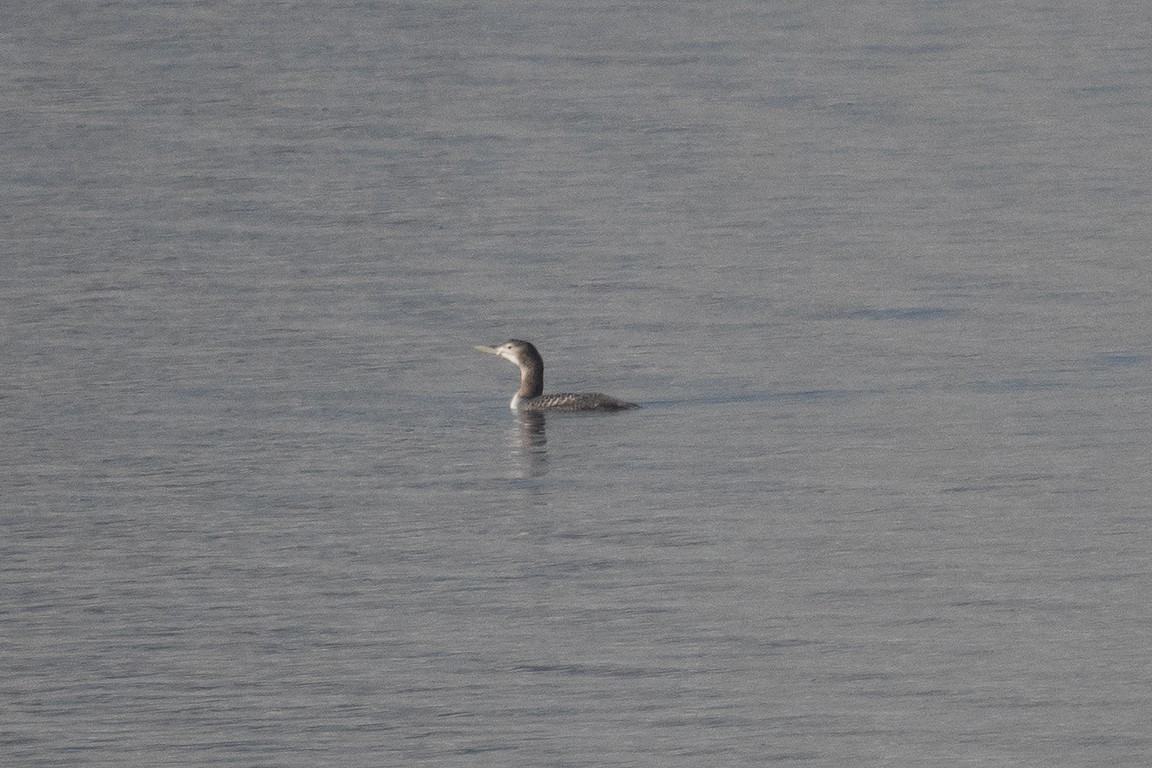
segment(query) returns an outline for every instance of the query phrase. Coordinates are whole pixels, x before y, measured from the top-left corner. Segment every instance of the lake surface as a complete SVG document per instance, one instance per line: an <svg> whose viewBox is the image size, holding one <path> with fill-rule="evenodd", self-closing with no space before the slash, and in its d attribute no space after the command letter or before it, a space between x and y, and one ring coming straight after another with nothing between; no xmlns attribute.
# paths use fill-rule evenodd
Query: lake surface
<svg viewBox="0 0 1152 768"><path fill-rule="evenodd" d="M0 748L12 766L1145 766L1152 751L1152 277L1152 19L1138 3L692 2L126 2L16 2L2 25L0 337L5 357L0 458ZM508 410L516 369L471 347L515 337L535 341L549 365L545 391L602 391L642 404L639 412L522 421Z"/></svg>

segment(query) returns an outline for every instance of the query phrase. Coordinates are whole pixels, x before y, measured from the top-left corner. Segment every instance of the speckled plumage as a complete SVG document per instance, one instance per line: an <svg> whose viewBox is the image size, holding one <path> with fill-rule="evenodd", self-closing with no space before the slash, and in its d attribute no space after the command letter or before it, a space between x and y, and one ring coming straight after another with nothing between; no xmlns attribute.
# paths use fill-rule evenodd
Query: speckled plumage
<svg viewBox="0 0 1152 768"><path fill-rule="evenodd" d="M520 387L510 404L512 410L520 412L609 412L639 408L638 405L599 393L562 393L543 395L543 360L534 345L527 341L512 339L498 347L476 346L478 350L499 356L517 365L521 373Z"/></svg>
<svg viewBox="0 0 1152 768"><path fill-rule="evenodd" d="M519 409L528 412L570 412L593 411L608 412L638 408L640 406L600 393L556 393L558 394L543 395L523 401Z"/></svg>

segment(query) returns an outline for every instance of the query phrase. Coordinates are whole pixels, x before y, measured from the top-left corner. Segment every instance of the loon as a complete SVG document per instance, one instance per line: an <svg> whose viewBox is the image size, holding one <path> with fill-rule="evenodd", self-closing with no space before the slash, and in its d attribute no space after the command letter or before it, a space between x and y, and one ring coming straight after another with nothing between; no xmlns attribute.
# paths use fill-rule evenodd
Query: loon
<svg viewBox="0 0 1152 768"><path fill-rule="evenodd" d="M501 357L517 365L521 374L520 388L509 403L512 411L533 413L546 412L609 412L640 408L637 404L627 402L599 393L566 393L543 395L543 359L533 344L524 340L512 339L496 347L477 345L475 349Z"/></svg>

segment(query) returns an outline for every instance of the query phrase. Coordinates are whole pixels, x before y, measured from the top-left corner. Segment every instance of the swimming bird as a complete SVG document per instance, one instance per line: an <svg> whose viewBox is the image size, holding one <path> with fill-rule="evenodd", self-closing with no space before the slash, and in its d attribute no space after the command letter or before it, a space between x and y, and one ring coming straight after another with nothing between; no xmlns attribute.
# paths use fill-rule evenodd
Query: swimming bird
<svg viewBox="0 0 1152 768"><path fill-rule="evenodd" d="M599 393L566 393L543 395L543 377L544 365L541 355L533 344L524 340L512 339L496 347L477 345L475 349L501 357L517 365L521 375L520 386L510 403L510 409L519 412L581 412L585 411L608 412L639 408L636 404L624 401Z"/></svg>

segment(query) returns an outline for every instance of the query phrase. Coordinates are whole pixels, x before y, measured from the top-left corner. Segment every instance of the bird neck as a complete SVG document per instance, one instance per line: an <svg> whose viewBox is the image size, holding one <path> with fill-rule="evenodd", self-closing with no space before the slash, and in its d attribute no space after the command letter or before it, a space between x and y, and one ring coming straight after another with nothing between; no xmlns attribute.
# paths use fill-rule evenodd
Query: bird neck
<svg viewBox="0 0 1152 768"><path fill-rule="evenodd" d="M543 365L541 363L530 365L520 365L521 378L520 385L517 395L521 398L527 399L537 397L541 395L543 391Z"/></svg>

